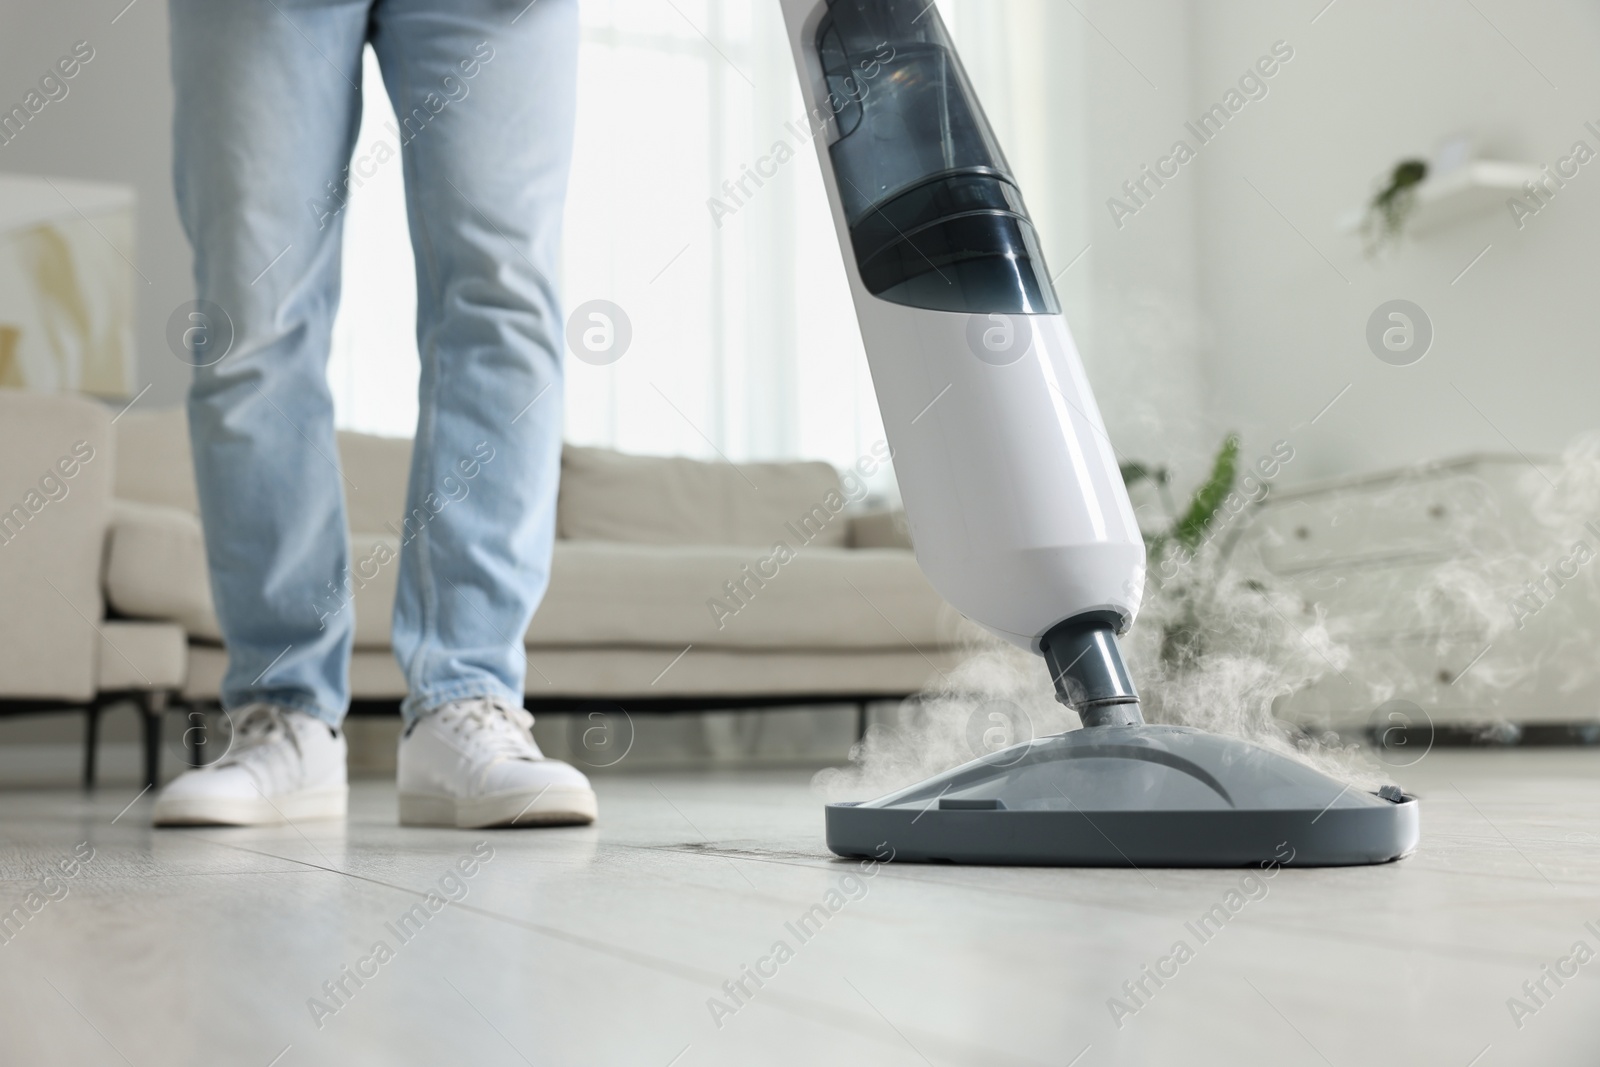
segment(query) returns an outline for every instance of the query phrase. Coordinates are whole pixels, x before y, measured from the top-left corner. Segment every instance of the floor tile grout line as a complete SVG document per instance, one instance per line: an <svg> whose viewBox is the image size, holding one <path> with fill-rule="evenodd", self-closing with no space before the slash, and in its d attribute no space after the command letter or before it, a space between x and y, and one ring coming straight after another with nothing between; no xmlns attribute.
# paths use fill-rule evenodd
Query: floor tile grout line
<svg viewBox="0 0 1600 1067"><path fill-rule="evenodd" d="M1024 892L1011 887L970 885L934 877L919 876L914 869L921 865L897 864L894 873L898 880L956 888L965 888L988 895L999 893L1025 899L1058 900L1059 894ZM740 857L751 862L782 864L819 870L829 870L833 865L844 866L839 857L817 855L818 864L807 864L776 856L751 853ZM1425 868L1418 868L1416 875L1437 875L1451 878L1468 877L1489 878L1519 882L1533 882L1532 876ZM706 856L706 852L686 850L672 845L654 845L613 842L607 847L663 852L676 852L687 855ZM1498 838L1486 834L1472 836L1471 840L1494 841ZM1194 869L1155 868L1164 871L1171 870L1181 874L1194 874Z"/></svg>
<svg viewBox="0 0 1600 1067"><path fill-rule="evenodd" d="M1255 925L1267 930L1320 942L1345 943L1354 939L1374 949L1403 953L1420 951L1442 960L1452 960L1485 966L1531 966L1540 962L1531 957L1508 952L1465 950L1454 944L1417 943L1397 944L1390 939L1364 936L1355 931L1341 930L1325 935L1308 931L1299 919L1261 920ZM202 838L205 842L274 859L293 865L293 869L171 873L139 875L137 879L111 879L94 882L97 886L117 881L177 878L273 876L322 873L342 874L416 896L418 891L303 861ZM1060 894L1029 894L925 878L907 877L908 871L899 871L898 882L990 895L997 891L1026 900L1060 902ZM1170 919L1172 912L1130 908L1122 901L1072 901L1078 907L1146 919ZM666 852L685 857L712 858L705 853L659 846L617 843L607 847L637 851ZM788 866L827 874L831 866L752 856L750 861ZM0 879L0 884L32 885L33 878ZM1493 911L1506 902L1497 899L1481 901L1481 908ZM497 918L496 914L466 907L489 918ZM1506 900L1520 900L1520 894L1508 892ZM1521 877L1519 881L1532 882L1532 877ZM508 919L514 925L524 925L516 919ZM887 873L887 864L879 874Z"/></svg>
<svg viewBox="0 0 1600 1067"><path fill-rule="evenodd" d="M310 864L303 861L289 860L284 860L284 862L293 864L298 867L307 868L314 871L322 871L326 873L349 873L335 870L328 872L314 864ZM1442 874L1451 875L1461 873L1452 871L1423 868L1416 872L1420 874ZM1431 955L1439 957L1450 957L1449 953L1438 951L1432 946L1424 946L1421 951L1429 951ZM1504 958L1505 954L1499 956L1487 954L1477 954L1479 955L1464 958L1482 959L1486 961ZM793 864L797 866L804 866L814 870L826 871L828 865L821 863L816 864ZM1473 834L1471 839L1481 841L1494 841L1493 834ZM1494 906L1492 901L1474 901L1473 904L1481 908L1488 908ZM416 892L397 886L392 886L380 882L381 885L404 892ZM1525 874L1517 880L1525 883L1532 880ZM944 883L937 883L957 888L961 888L960 884ZM781 863L785 861L779 860L763 860L763 862ZM638 847L636 846L611 846L614 847ZM1407 946L1411 949L1416 949L1418 946ZM680 850L680 854L693 854L685 852ZM1392 949L1395 947L1391 945L1386 947ZM257 873L255 872L239 872L243 873ZM352 877L361 877L356 874ZM256 850L243 850L247 852ZM1509 958L1517 958L1513 955ZM1384 872L1378 871L1380 875ZM271 855L269 852L264 855ZM273 857L281 859L283 857ZM907 869L902 866L902 870ZM1493 876L1498 878L1503 876Z"/></svg>
<svg viewBox="0 0 1600 1067"><path fill-rule="evenodd" d="M660 961L656 957L611 945L605 942L565 932L465 903L452 903L457 909L552 937L559 940L644 966L665 963L669 966L654 968L690 981L715 981L716 977L707 972L680 970L669 961ZM340 875L420 898L426 898L426 893L365 875L324 866L293 857L285 857L259 850L217 841L198 834L187 834L187 836L218 846L298 864L314 870Z"/></svg>
<svg viewBox="0 0 1600 1067"><path fill-rule="evenodd" d="M1392 939L1366 936L1347 930L1340 930L1326 935L1307 931L1299 918L1281 920L1261 919L1255 925L1264 929L1321 942L1341 943L1356 939L1370 947L1399 953L1422 951L1438 957L1484 965L1527 965L1531 960L1516 954L1462 949L1453 943L1420 943L1396 944ZM931 887L962 890L990 897L997 892L1027 900L1060 901L1060 893L1048 894L1019 893L1002 888L955 883L932 878L907 877L910 871L899 871L897 881ZM1150 919L1171 919L1175 915L1171 911L1129 907L1124 899L1099 901L1072 901L1079 907ZM707 853L661 846L614 844L609 847L672 853L701 858L711 858ZM827 872L829 867L767 857L750 856L749 861ZM1493 901L1484 903L1485 908L1499 907L1502 902ZM880 871L880 877L889 872L892 865L885 865ZM1518 877L1517 881L1532 882L1532 877ZM1508 897L1519 898L1519 894L1511 892Z"/></svg>
<svg viewBox="0 0 1600 1067"><path fill-rule="evenodd" d="M518 928L704 987L716 987L725 976L659 957L465 903L451 903L458 910ZM783 1007L792 1014L879 1041L886 1040L865 1016L799 995L772 990L763 997L763 1002ZM367 876L325 867L295 857L284 857L239 845L234 845L191 832L183 836L218 846L299 864L312 869L356 879L415 896L426 896L423 893ZM973 1048L963 1041L914 1030L925 1043L930 1041L948 1047L966 1047L972 1052L993 1055L993 1050ZM1010 1058L1017 1066L1039 1064L1037 1060ZM999 1063L997 1059L985 1059L985 1063Z"/></svg>
<svg viewBox="0 0 1600 1067"><path fill-rule="evenodd" d="M662 800L666 801L673 809L702 839L705 843L710 844L710 840L661 790L653 781L649 783ZM761 893L744 872L740 870L730 857L725 855L722 857L750 887L754 892Z"/></svg>

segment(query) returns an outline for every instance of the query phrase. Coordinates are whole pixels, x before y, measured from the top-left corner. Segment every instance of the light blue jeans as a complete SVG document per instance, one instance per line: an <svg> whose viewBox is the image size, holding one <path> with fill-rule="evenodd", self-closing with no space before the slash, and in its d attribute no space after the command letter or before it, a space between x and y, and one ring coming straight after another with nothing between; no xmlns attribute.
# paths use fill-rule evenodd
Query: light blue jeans
<svg viewBox="0 0 1600 1067"><path fill-rule="evenodd" d="M356 159L357 173L402 164L417 271L420 407L403 530L392 644L407 679L406 720L451 700L496 695L521 703L526 662L522 637L549 581L561 444L563 326L553 283L573 133L578 25L577 0L170 0L177 201L194 252L197 296L225 310L235 335L226 357L196 370L189 400L191 435L215 604L230 657L221 697L225 708L265 699L339 724L348 707L354 609L329 610L354 580L326 366L339 290L343 201L360 119L363 45L372 43L401 126L386 138L397 159Z"/></svg>

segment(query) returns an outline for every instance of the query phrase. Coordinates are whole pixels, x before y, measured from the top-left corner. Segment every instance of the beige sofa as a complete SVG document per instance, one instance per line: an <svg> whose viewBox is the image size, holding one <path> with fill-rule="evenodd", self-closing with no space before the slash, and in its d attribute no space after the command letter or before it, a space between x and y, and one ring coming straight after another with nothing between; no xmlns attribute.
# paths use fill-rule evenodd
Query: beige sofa
<svg viewBox="0 0 1600 1067"><path fill-rule="evenodd" d="M587 700L619 701L631 710L864 700L914 693L956 660L956 616L923 579L895 514L851 514L836 470L824 463L730 465L632 456L570 445L565 453L551 588L526 634L528 703L550 709ZM188 639L182 696L193 703L216 699L226 660L208 583L183 411L134 412L120 417L115 429L114 500L108 506L104 593L117 618L179 625ZM410 441L339 434L351 529L355 647L350 678L357 705L388 706L404 696L404 679L390 651L390 624ZM785 563L772 558L780 540L795 551ZM91 618L95 591L87 583L81 593Z"/></svg>
<svg viewBox="0 0 1600 1067"><path fill-rule="evenodd" d="M112 488L115 465L113 414L97 403L74 396L36 395L0 389L0 620L0 712L10 713L82 708L89 712L85 778L93 781L97 731L102 709L114 702L132 700L144 715L146 771L152 778L158 757L160 716L170 694L182 688L187 675L187 635L182 625L171 619L106 619L102 579L103 560L113 517Z"/></svg>

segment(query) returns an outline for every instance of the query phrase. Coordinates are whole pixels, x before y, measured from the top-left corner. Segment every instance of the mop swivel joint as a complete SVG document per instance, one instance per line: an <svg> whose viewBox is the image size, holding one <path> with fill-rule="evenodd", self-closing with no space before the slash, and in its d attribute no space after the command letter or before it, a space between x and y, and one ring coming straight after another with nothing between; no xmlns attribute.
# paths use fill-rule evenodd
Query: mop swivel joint
<svg viewBox="0 0 1600 1067"><path fill-rule="evenodd" d="M1120 618L1111 612L1097 612L1074 617L1054 626L1041 640L1041 650L1054 682L1058 701L1077 711L1084 727L1141 725L1143 721L1138 696L1119 651L1115 634Z"/></svg>

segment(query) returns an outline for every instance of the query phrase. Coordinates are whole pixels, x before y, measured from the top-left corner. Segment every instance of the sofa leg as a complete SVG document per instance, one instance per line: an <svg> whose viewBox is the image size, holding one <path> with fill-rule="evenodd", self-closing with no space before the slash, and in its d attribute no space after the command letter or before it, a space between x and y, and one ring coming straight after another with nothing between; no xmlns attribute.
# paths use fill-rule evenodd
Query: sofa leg
<svg viewBox="0 0 1600 1067"><path fill-rule="evenodd" d="M208 748L214 740L211 736L214 729L219 731L227 718L220 704L215 702L199 703L186 702L185 720L187 724L183 735L188 747L189 768L200 768L215 762L221 755L209 756ZM231 744L231 730L228 738Z"/></svg>
<svg viewBox="0 0 1600 1067"><path fill-rule="evenodd" d="M184 737L188 741L189 763L191 768L200 768L204 762L204 748L207 741L208 721L208 709L204 706L195 706L191 705L185 715L187 725L184 732Z"/></svg>
<svg viewBox="0 0 1600 1067"><path fill-rule="evenodd" d="M97 761L100 721L103 707L99 701L95 700L86 707L85 742L83 772L83 784L85 789L91 789L96 785L97 771Z"/></svg>
<svg viewBox="0 0 1600 1067"><path fill-rule="evenodd" d="M159 782L160 760L164 715L168 702L168 694L163 691L154 691L141 696L140 707L143 717L144 763L146 787L154 788Z"/></svg>
<svg viewBox="0 0 1600 1067"><path fill-rule="evenodd" d="M865 700L857 703L857 719L856 740L859 742L864 740L867 732L869 712L869 704Z"/></svg>

